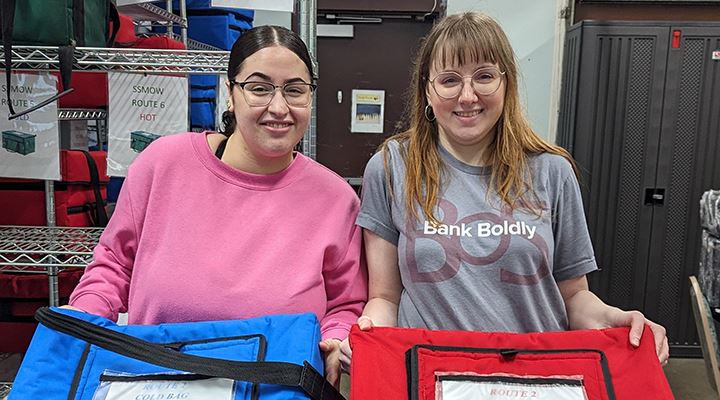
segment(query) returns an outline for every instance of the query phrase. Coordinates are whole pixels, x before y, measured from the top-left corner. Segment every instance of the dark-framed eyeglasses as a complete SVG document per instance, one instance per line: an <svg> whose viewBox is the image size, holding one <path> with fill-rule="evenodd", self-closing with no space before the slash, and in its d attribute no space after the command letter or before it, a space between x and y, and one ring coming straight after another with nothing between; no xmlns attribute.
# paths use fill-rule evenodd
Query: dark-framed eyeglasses
<svg viewBox="0 0 720 400"><path fill-rule="evenodd" d="M231 79L229 82L231 86L239 86L246 101L251 106L266 106L272 101L277 89L281 90L284 99L289 106L298 107L306 107L312 102L313 94L317 86L314 84L303 82L290 82L279 86L268 82L254 81L247 81L239 82Z"/></svg>
<svg viewBox="0 0 720 400"><path fill-rule="evenodd" d="M429 81L434 90L438 96L444 99L453 99L459 96L463 88L465 80L469 78L473 89L477 94L486 96L495 93L499 88L501 84L504 72L495 67L483 67L476 70L473 74L464 76L454 72L442 72Z"/></svg>

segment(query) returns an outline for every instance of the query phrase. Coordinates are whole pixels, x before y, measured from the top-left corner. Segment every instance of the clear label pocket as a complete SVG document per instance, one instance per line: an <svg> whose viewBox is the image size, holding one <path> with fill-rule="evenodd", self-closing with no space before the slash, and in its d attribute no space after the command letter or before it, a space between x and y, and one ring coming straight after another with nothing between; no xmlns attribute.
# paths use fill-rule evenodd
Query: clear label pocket
<svg viewBox="0 0 720 400"><path fill-rule="evenodd" d="M508 376L451 374L437 376L436 399L449 400L512 400L516 399L531 400L551 399L556 400L588 400L581 378L566 377L558 378Z"/></svg>
<svg viewBox="0 0 720 400"><path fill-rule="evenodd" d="M234 392L235 382L229 379L217 378L207 378L192 374L162 374L140 375L116 374L109 371L101 376L101 382L92 400L230 400L234 399Z"/></svg>

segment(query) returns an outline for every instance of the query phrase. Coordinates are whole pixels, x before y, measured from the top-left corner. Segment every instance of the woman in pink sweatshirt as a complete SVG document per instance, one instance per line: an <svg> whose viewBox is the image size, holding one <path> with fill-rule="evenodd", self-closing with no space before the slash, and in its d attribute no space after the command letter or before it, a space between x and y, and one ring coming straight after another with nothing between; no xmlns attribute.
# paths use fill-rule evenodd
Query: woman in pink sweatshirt
<svg viewBox="0 0 720 400"><path fill-rule="evenodd" d="M315 88L313 66L305 45L295 33L281 27L261 26L244 33L232 47L228 70L229 105L223 116L224 133L183 133L155 140L130 166L113 215L94 252L94 258L70 299L70 307L116 320L118 313L128 312L128 323L139 324L250 318L269 314L312 312L320 319L328 380L338 380L338 342L346 338L351 325L358 319L367 297L367 275L361 256L361 233L355 222L359 209L359 198L343 179L311 159L293 151L308 127Z"/></svg>

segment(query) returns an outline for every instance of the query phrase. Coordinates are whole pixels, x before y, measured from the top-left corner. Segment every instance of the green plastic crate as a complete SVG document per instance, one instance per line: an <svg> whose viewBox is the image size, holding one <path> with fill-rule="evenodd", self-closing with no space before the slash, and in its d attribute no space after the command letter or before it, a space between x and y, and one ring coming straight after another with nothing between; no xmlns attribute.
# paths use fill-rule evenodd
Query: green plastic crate
<svg viewBox="0 0 720 400"><path fill-rule="evenodd" d="M35 141L36 135L12 130L7 131L2 131L2 147L8 151L25 155L35 152Z"/></svg>
<svg viewBox="0 0 720 400"><path fill-rule="evenodd" d="M145 149L148 145L161 136L159 135L144 131L133 131L130 133L131 139L131 149L136 152L139 153Z"/></svg>

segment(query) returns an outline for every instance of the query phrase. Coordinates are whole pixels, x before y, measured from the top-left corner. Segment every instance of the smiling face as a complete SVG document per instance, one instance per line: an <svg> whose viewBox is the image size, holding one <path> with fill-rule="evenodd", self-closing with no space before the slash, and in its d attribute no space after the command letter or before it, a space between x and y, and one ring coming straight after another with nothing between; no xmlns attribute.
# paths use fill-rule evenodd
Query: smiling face
<svg viewBox="0 0 720 400"><path fill-rule="evenodd" d="M232 85L230 89L230 99L229 110L234 113L237 122L233 135L241 139L244 152L258 165L266 164L289 163L292 159L292 151L306 131L310 119L312 103L301 107L288 105L283 96L281 89L276 90L269 104L264 106L252 106L248 104L240 85ZM245 59L239 71L234 78L236 82L267 82L281 87L287 83L298 82L311 83L311 76L305 64L293 51L281 46L271 46L259 50ZM251 88L246 85L246 91Z"/></svg>
<svg viewBox="0 0 720 400"><path fill-rule="evenodd" d="M478 69L494 68L499 69L498 65L487 62L474 63L470 62L459 65L447 65L443 68L438 62L430 64L429 80L434 80L435 85L439 90L441 83L435 78L439 75L449 72L455 73L462 77L460 93L456 97L448 99L439 96L432 83L428 80L426 88L427 101L432 108L436 118L440 142L445 148L462 161L473 164L482 164L482 155L494 138L496 125L503 111L505 94L505 80L503 76L499 76L500 81L497 90L491 94L479 94L477 88L482 92L481 86L474 86L472 76L477 74Z"/></svg>

